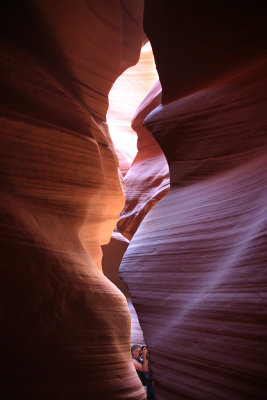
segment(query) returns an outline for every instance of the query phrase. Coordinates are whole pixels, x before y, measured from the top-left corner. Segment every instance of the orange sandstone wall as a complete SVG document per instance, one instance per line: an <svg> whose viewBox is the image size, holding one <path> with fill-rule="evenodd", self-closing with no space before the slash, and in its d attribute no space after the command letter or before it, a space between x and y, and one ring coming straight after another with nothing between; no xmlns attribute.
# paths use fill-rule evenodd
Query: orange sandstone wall
<svg viewBox="0 0 267 400"><path fill-rule="evenodd" d="M145 394L133 367L129 351L130 341L130 319L126 300L119 290L103 275L101 268L101 245L108 242L125 201L118 173L118 165L105 121L108 102L107 96L112 84L125 68L137 62L143 38L142 23L143 1L128 2L123 0L57 1L10 1L1 6L1 36L0 40L1 88L0 122L1 128L0 162L1 166L1 239L0 260L1 376L0 399L145 399Z"/></svg>

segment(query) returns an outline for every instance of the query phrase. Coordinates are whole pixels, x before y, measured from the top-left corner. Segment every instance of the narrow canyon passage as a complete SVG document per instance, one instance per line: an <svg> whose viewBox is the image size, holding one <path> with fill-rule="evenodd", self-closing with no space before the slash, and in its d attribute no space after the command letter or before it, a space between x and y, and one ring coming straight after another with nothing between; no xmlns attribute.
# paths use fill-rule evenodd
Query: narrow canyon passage
<svg viewBox="0 0 267 400"><path fill-rule="evenodd" d="M160 87L154 61L151 45L148 41L142 48L140 54L140 59L136 65L126 70L117 80L113 86L109 94L109 108L107 114L107 121L112 140L119 159L119 167L121 172L124 177L126 196L126 207L122 212L122 217L127 211L125 226L128 226L128 230L132 229L129 219L130 214L133 218L137 213L137 209L146 206L152 200L148 198L153 196L153 191L158 190L152 177L147 184L142 183L142 194L138 188L141 184L137 181L138 177L136 170L140 164L140 159L146 166L148 176L155 175L156 169L159 176L162 172L162 162L160 163L160 157L164 159L163 154L156 142L147 130L140 131L142 125L138 126L133 121L133 129L131 126L135 112L138 116L139 112L138 107L153 86ZM145 345L142 331L134 308L131 301L129 292L119 277L118 269L122 258L129 244L129 236L121 234L117 225L112 235L109 244L102 247L103 253L102 265L104 273L126 296L131 315L131 344ZM165 160L165 169L166 181L165 185L168 186L168 167ZM152 153L158 157L153 159L153 169L149 163ZM135 231L142 219L140 218L135 224ZM135 176L133 187L131 180L132 172ZM138 178L144 180L144 170ZM121 226L121 219L119 223Z"/></svg>
<svg viewBox="0 0 267 400"><path fill-rule="evenodd" d="M0 302L1 342L0 355L1 373L0 398L4 400L89 400L145 400L147 396L132 362L130 347L137 340L148 346L157 400L264 400L267 396L266 376L267 372L267 273L267 214L266 25L266 3L260 0L237 2L228 1L118 0L12 0L1 5L0 44L0 124L1 128L0 159ZM145 88L132 110L126 106L131 88L124 80L125 95L116 87L117 78L123 79L124 70ZM148 55L147 40L151 43L159 80L146 69L139 75L128 69ZM129 112L132 127L126 126L124 116ZM108 110L113 86L115 105ZM131 318L132 306L137 311L138 319ZM135 151L125 147L130 142L136 145Z"/></svg>

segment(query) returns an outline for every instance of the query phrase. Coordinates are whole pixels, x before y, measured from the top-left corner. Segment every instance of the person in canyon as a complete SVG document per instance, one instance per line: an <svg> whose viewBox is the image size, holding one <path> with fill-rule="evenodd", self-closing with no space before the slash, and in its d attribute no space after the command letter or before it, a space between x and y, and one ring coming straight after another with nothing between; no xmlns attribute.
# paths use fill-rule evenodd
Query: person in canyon
<svg viewBox="0 0 267 400"><path fill-rule="evenodd" d="M133 345L131 348L132 360L138 375L144 387L145 386L146 388L146 382L145 373L149 371L149 369L147 355L148 352L146 348L144 348L143 353L142 352L142 350L141 346L137 345ZM140 359L142 353L142 357L143 355L143 360Z"/></svg>
<svg viewBox="0 0 267 400"><path fill-rule="evenodd" d="M148 361L149 372L145 372L145 376L147 391L147 400L155 400L154 389L154 385L152 373L150 366L150 362L149 353L147 353L146 357ZM140 360L143 361L143 351L146 346L142 346L141 350L142 352L141 357L140 355Z"/></svg>
<svg viewBox="0 0 267 400"><path fill-rule="evenodd" d="M142 346L142 348L138 345L133 345L131 348L132 357L134 365L136 369L138 375L147 393L147 400L155 400L154 393L152 374L149 366L148 351L146 347L147 346Z"/></svg>

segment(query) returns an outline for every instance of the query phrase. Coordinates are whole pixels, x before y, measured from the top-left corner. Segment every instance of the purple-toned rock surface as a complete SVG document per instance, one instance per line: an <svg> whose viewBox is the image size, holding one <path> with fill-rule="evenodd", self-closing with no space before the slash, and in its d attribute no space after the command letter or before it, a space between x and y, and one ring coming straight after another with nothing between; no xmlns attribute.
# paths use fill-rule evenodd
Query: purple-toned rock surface
<svg viewBox="0 0 267 400"><path fill-rule="evenodd" d="M266 375L267 371L267 190L266 51L266 25L263 2L246 2L242 5L230 2L202 2L190 1L185 4L169 1L152 0L145 3L145 27L153 48L163 89L163 103L146 117L144 124L158 142L169 163L171 191L144 217L127 250L120 268L120 273L129 290L140 321L149 350L157 400L193 399L198 400L238 400L265 399L267 395Z"/></svg>
<svg viewBox="0 0 267 400"><path fill-rule="evenodd" d="M130 242L115 229L112 234L110 242L106 245L102 246L103 255L102 262L102 267L104 275L114 284L119 288L126 298L131 317L131 345L135 344L144 345L144 341L143 334L136 312L132 304L131 298L126 286L120 278L118 272L121 261L124 254Z"/></svg>

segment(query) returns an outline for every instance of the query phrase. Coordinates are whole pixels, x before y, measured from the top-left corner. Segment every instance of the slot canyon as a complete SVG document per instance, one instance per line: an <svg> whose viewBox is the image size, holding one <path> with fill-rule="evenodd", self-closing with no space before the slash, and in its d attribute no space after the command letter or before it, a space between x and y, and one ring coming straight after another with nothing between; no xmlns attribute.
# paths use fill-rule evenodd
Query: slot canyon
<svg viewBox="0 0 267 400"><path fill-rule="evenodd" d="M156 400L265 400L267 396L267 146L266 55L267 33L266 2L261 0L232 1L228 0L9 0L0 5L1 122L0 293L1 349L0 400L144 400L148 397L134 367L130 350L132 343L146 344L148 348ZM137 153L132 158L123 150L124 114L117 110L121 131L116 143L107 114L111 90L117 79L127 70L137 64L143 48L151 43L158 77L150 88L150 74L140 66L134 82L147 83L148 89L131 116L131 126L137 137Z"/></svg>

